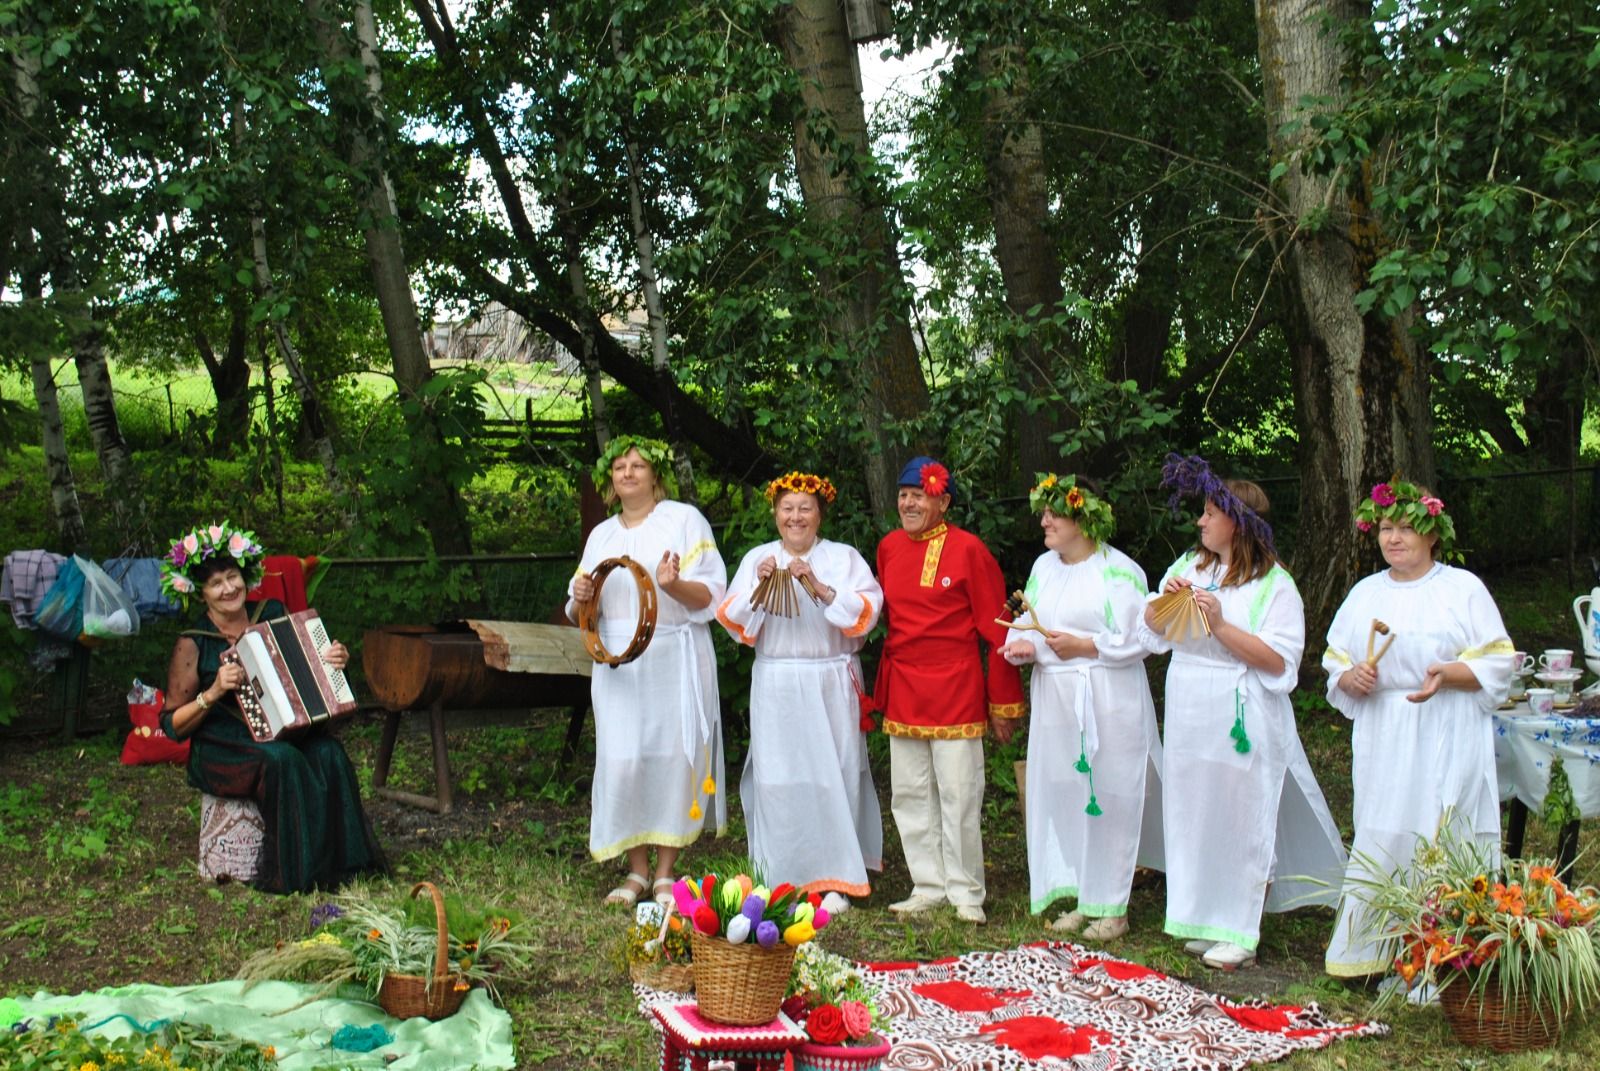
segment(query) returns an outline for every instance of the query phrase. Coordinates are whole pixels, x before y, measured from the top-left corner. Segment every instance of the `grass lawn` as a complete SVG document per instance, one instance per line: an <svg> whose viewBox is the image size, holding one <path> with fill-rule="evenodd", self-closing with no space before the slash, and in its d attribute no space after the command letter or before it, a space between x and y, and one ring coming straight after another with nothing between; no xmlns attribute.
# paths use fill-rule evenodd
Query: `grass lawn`
<svg viewBox="0 0 1600 1071"><path fill-rule="evenodd" d="M305 935L312 896L273 897L237 885L207 886L193 872L199 800L177 767L122 767L117 762L121 730L75 741L0 739L0 990L70 992L138 981L177 985L227 979L252 950ZM449 741L460 803L456 814L441 817L385 801L368 801L400 890L424 877L483 900L502 901L538 922L544 967L535 981L506 989L520 1067L617 1069L655 1067L653 1035L636 1011L619 950L625 914L599 902L622 868L590 862L586 851L588 755L567 772L555 769L565 715L548 710L519 723L452 732ZM993 748L984 829L990 881L990 925L974 930L944 912L904 922L883 908L910 891L894 829L886 829L887 868L869 898L824 931L822 942L833 951L868 960L929 959L977 949L1004 949L1046 937L1041 920L1027 914L1025 847L1013 785L1003 774L1020 751ZM1134 892L1130 934L1108 947L1117 954L1229 996L1318 1004L1338 1017L1362 1017L1371 991L1328 978L1320 970L1332 912L1305 910L1265 918L1259 969L1230 975L1213 971L1182 954L1178 942L1161 934L1164 889L1158 878ZM1285 1068L1384 1071L1394 1068L1590 1068L1600 1053L1600 1027L1590 1022L1569 1029L1560 1052L1504 1057L1456 1046L1438 1010L1406 1008L1390 1017L1394 1033L1387 1039L1350 1042L1285 1061ZM1515 639L1529 650L1570 643L1564 586L1535 569L1491 581ZM1344 719L1306 703L1300 733L1336 817L1349 835L1348 731ZM425 734L414 724L401 736L392 783L421 788L429 771ZM718 867L744 851L737 799L728 838L704 841L684 854L683 871ZM377 720L362 718L346 725L343 739L367 779L378 740ZM1579 868L1585 881L1600 880L1594 825L1584 830ZM888 824L887 753L881 735L873 741L874 768ZM743 727L730 725L729 782L737 786ZM1553 834L1530 822L1529 853L1553 851Z"/></svg>

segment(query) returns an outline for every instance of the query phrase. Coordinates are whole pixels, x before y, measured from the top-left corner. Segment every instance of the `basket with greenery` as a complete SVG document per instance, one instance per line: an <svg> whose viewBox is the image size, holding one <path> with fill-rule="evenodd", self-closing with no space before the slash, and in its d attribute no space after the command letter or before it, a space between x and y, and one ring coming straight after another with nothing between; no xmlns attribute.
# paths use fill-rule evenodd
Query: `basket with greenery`
<svg viewBox="0 0 1600 1071"><path fill-rule="evenodd" d="M693 991L694 985L690 928L672 908L649 901L637 904L633 918L626 932L623 948L623 955L633 981L661 990L686 993Z"/></svg>
<svg viewBox="0 0 1600 1071"><path fill-rule="evenodd" d="M423 881L412 888L412 895L427 889L431 902L412 899L394 901L365 886L353 885L311 911L311 936L256 953L243 963L238 976L250 982L272 979L304 981L318 986L308 1000L323 997L352 982L363 987L367 998L378 1002L393 1014L425 1014L434 1019L455 1011L470 988L481 987L498 1003L500 983L529 976L535 950L523 938L521 926L508 913L442 895L432 884ZM402 997L409 989L422 994L415 1002Z"/></svg>
<svg viewBox="0 0 1600 1071"><path fill-rule="evenodd" d="M270 1071L278 1065L275 1050L207 1027L180 1022L159 1021L147 1029L117 1036L81 1031L77 1019L49 1017L22 1020L8 1029L0 1029L0 1067L74 1071L93 1069L183 1068L192 1071Z"/></svg>
<svg viewBox="0 0 1600 1071"><path fill-rule="evenodd" d="M1496 864L1494 847L1471 841L1454 831L1447 816L1436 839L1420 843L1408 871L1357 852L1355 873L1347 879L1347 890L1364 902L1367 933L1393 941L1397 951L1392 967L1405 985L1389 987L1380 994L1379 1007L1418 987L1433 987L1457 1037L1465 1043L1507 1051L1552 1046L1569 1015L1586 1010L1600 997L1600 892L1592 887L1570 889L1558 876L1553 861L1510 859Z"/></svg>

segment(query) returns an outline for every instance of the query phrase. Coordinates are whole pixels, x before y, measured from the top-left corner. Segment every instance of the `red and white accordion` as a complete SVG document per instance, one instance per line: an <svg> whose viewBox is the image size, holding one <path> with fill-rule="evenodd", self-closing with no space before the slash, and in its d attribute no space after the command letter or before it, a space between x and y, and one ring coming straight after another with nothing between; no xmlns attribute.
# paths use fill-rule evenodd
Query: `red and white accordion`
<svg viewBox="0 0 1600 1071"><path fill-rule="evenodd" d="M344 672L328 665L322 658L331 642L316 610L306 610L255 624L246 629L234 648L222 655L224 661L237 661L246 670L247 680L235 693L246 723L254 739L268 742L355 712L359 708Z"/></svg>

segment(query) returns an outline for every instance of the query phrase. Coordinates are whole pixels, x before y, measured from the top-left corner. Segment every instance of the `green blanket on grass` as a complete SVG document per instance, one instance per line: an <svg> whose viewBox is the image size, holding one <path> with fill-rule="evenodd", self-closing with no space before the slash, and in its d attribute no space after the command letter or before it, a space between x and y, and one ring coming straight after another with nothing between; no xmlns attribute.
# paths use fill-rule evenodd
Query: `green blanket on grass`
<svg viewBox="0 0 1600 1071"><path fill-rule="evenodd" d="M6 1010L25 1019L72 1016L84 1027L109 1020L90 1033L118 1037L137 1032L128 1019L147 1025L162 1020L183 1020L274 1049L282 1070L393 1068L397 1071L442 1071L508 1069L515 1068L511 1018L479 989L471 991L458 1013L435 1023L423 1018L395 1020L367 1001L325 998L283 1014L274 1014L305 999L315 988L284 982L263 982L242 993L243 982L233 981L185 987L134 984L63 997L42 992L6 1004ZM394 1042L365 1054L330 1048L331 1036L343 1025L362 1027L379 1022L395 1037Z"/></svg>

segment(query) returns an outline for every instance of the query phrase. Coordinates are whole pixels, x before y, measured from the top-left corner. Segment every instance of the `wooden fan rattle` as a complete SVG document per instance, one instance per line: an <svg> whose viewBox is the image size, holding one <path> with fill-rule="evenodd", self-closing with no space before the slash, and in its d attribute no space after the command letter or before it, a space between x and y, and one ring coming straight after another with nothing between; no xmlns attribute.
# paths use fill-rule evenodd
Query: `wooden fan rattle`
<svg viewBox="0 0 1600 1071"><path fill-rule="evenodd" d="M1184 586L1159 596L1150 602L1155 622L1165 636L1174 642L1185 642L1203 636L1211 636L1209 621L1197 602L1196 589L1192 586Z"/></svg>
<svg viewBox="0 0 1600 1071"><path fill-rule="evenodd" d="M1005 601L1005 612L1011 616L1011 620L996 618L995 623L1021 631L1035 631L1048 638L1055 635L1038 624L1034 610L1021 590L1016 590ZM1024 622L1020 619L1025 615L1030 619Z"/></svg>
<svg viewBox="0 0 1600 1071"><path fill-rule="evenodd" d="M1371 666L1375 668L1394 641L1395 636L1387 624L1378 619L1373 619L1369 631L1366 662ZM1384 635L1385 639L1381 647L1374 653L1375 638L1380 634Z"/></svg>

